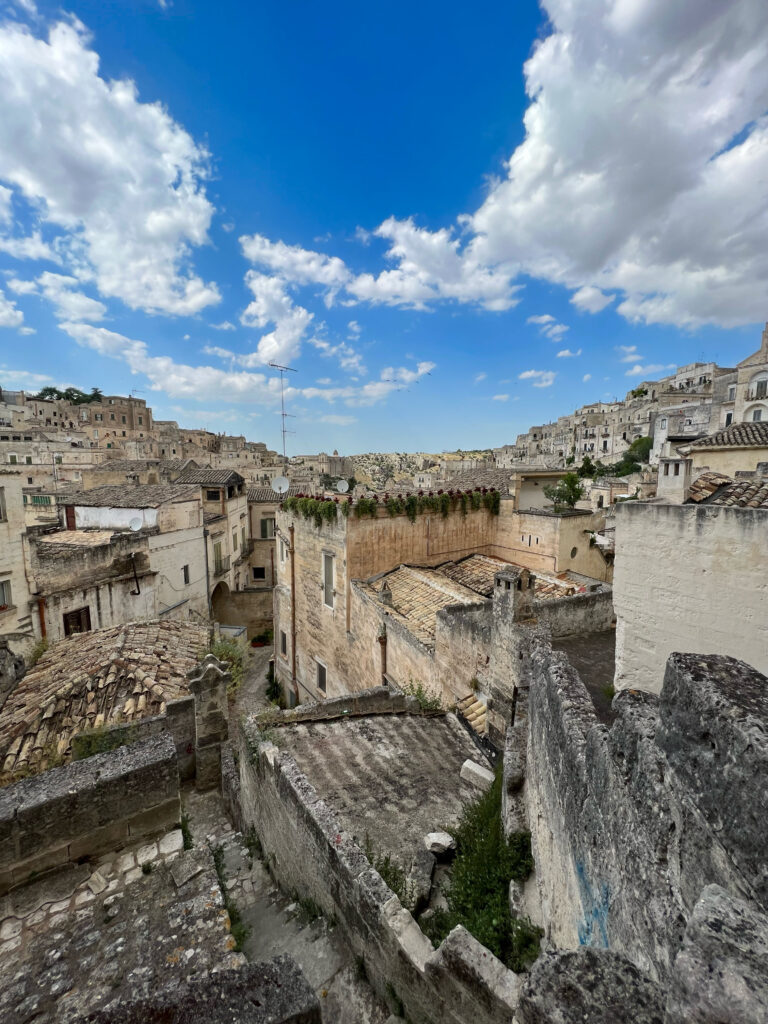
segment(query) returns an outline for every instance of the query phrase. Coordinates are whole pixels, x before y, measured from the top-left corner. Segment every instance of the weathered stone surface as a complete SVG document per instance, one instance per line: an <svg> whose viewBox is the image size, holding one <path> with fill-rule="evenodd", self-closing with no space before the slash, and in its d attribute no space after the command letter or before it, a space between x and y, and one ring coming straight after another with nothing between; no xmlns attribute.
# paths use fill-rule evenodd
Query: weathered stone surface
<svg viewBox="0 0 768 1024"><path fill-rule="evenodd" d="M662 990L625 957L609 951L585 947L580 950L541 955L532 967L521 989L516 1015L518 1024L629 1024L664 1024Z"/></svg>
<svg viewBox="0 0 768 1024"><path fill-rule="evenodd" d="M460 773L460 778L477 787L483 789L488 789L493 784L494 778L493 772L471 760L467 759L463 764Z"/></svg>
<svg viewBox="0 0 768 1024"><path fill-rule="evenodd" d="M722 1021L733 1021L742 1024L766 1024L768 1020L768 917L742 901L732 897L715 884L706 888L695 908L684 937L682 948L675 961L664 1024L717 1024Z"/></svg>
<svg viewBox="0 0 768 1024"><path fill-rule="evenodd" d="M172 863L170 870L171 876L178 890L180 889L201 872L205 866L205 858L200 856L199 851L193 850L188 852L186 856L179 858Z"/></svg>
<svg viewBox="0 0 768 1024"><path fill-rule="evenodd" d="M242 1024L321 1024L320 1006L317 997L294 960L288 956L279 956L267 962L250 964L240 970L221 971L205 979L195 980L169 991L161 991L134 1002L119 1003L106 1010L81 1017L77 1024L206 1024L231 1024L234 1020Z"/></svg>
<svg viewBox="0 0 768 1024"><path fill-rule="evenodd" d="M766 868L766 822L768 818L768 682L762 674L734 658L673 653L668 661L659 708L659 723L655 739L695 807L754 890L763 908L768 910L768 872Z"/></svg>
<svg viewBox="0 0 768 1024"><path fill-rule="evenodd" d="M433 832L426 835L424 841L426 850L438 857L448 854L455 850L455 841L451 835L445 832Z"/></svg>
<svg viewBox="0 0 768 1024"><path fill-rule="evenodd" d="M415 912L427 905L429 901L433 876L436 860L433 854L424 848L416 850L408 876L408 880L412 890L409 909Z"/></svg>

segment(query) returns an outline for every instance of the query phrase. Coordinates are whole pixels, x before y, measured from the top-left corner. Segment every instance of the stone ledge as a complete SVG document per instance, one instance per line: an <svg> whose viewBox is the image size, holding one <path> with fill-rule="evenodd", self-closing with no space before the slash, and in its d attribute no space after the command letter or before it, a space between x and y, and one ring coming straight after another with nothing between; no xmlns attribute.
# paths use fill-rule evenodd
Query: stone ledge
<svg viewBox="0 0 768 1024"><path fill-rule="evenodd" d="M308 702L293 709L268 711L254 717L272 726L280 726L312 721L331 720L346 717L355 717L380 714L421 714L422 710L416 698L399 692L394 692L387 687L377 687L350 694L326 699L322 701Z"/></svg>

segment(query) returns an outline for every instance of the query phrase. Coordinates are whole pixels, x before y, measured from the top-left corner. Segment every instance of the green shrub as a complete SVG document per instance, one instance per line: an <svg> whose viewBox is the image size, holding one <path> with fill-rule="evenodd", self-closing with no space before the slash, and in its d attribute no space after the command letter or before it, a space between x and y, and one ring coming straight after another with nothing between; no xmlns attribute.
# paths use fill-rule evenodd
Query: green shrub
<svg viewBox="0 0 768 1024"><path fill-rule="evenodd" d="M228 689L228 693L230 697L236 693L242 683L244 675L243 652L239 644L232 639L220 637L211 646L207 653L211 653L220 661L225 663L231 675L232 681Z"/></svg>
<svg viewBox="0 0 768 1024"><path fill-rule="evenodd" d="M422 711L433 712L438 712L444 710L442 703L441 697L426 689L420 681L414 682L411 678L407 683L402 684L401 689L405 694L416 698Z"/></svg>
<svg viewBox="0 0 768 1024"><path fill-rule="evenodd" d="M194 842L189 823L189 816L184 812L181 817L180 827L183 839L183 848L185 851L193 848Z"/></svg>
<svg viewBox="0 0 768 1024"><path fill-rule="evenodd" d="M26 663L27 671L28 670L35 666L42 656L48 649L48 639L43 638L33 648Z"/></svg>
<svg viewBox="0 0 768 1024"><path fill-rule="evenodd" d="M436 947L457 924L461 924L506 965L516 972L524 971L538 956L541 931L527 920L512 918L509 908L508 891L511 878L523 883L533 868L529 832L516 833L508 841L504 838L501 816L502 774L499 768L492 788L477 800L465 808L458 826L452 833L456 842L456 856L452 870L450 889L447 895L448 910L436 912L424 926L425 932Z"/></svg>

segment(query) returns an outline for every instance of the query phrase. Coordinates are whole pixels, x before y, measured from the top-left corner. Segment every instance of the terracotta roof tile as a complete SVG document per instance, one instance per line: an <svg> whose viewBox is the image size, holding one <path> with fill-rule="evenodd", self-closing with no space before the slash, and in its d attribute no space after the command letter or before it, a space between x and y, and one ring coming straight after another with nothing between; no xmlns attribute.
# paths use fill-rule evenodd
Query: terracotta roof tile
<svg viewBox="0 0 768 1024"><path fill-rule="evenodd" d="M768 448L768 420L759 422L748 422L733 424L722 430L690 443L687 447L698 450L716 448L753 447Z"/></svg>
<svg viewBox="0 0 768 1024"><path fill-rule="evenodd" d="M709 498L724 485L732 482L732 478L726 475L715 472L706 472L699 476L691 485L689 489L689 496L690 500L697 503L705 500Z"/></svg>
<svg viewBox="0 0 768 1024"><path fill-rule="evenodd" d="M186 484L172 484L142 485L131 486L119 485L100 487L68 496L65 502L59 499L59 504L72 504L78 506L120 508L155 508L167 503L195 500L199 495L199 488Z"/></svg>
<svg viewBox="0 0 768 1024"><path fill-rule="evenodd" d="M768 476L754 479L733 482L718 491L708 503L715 505L732 507L768 509Z"/></svg>
<svg viewBox="0 0 768 1024"><path fill-rule="evenodd" d="M70 760L72 737L85 729L137 721L141 718L164 713L167 702L188 695L186 674L192 669L207 646L208 627L176 620L135 623L74 635L54 645L26 675L8 697L0 713L0 785L8 784L18 777L43 772L52 764Z"/></svg>

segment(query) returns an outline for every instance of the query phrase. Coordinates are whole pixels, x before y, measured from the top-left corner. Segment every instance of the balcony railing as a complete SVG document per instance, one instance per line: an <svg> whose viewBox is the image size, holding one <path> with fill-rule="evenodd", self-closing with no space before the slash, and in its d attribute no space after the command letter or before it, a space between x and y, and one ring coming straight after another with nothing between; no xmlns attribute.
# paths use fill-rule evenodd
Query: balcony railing
<svg viewBox="0 0 768 1024"><path fill-rule="evenodd" d="M761 381L750 387L748 393L748 400L765 399L768 395L768 382L764 381Z"/></svg>
<svg viewBox="0 0 768 1024"><path fill-rule="evenodd" d="M226 574L230 568L230 556L228 555L214 562L214 569L213 574L215 578Z"/></svg>
<svg viewBox="0 0 768 1024"><path fill-rule="evenodd" d="M236 562L240 562L249 557L253 550L254 545L252 539L249 538L241 542L240 548L236 556Z"/></svg>

